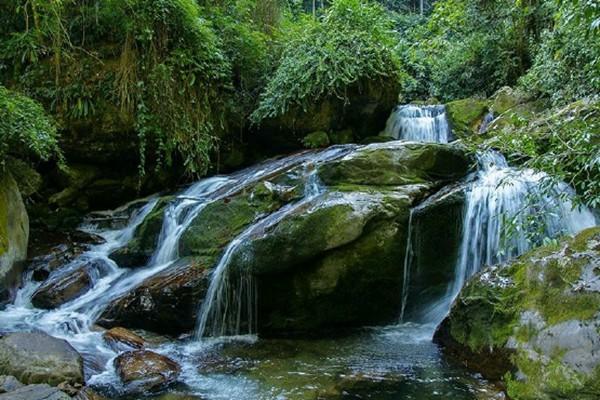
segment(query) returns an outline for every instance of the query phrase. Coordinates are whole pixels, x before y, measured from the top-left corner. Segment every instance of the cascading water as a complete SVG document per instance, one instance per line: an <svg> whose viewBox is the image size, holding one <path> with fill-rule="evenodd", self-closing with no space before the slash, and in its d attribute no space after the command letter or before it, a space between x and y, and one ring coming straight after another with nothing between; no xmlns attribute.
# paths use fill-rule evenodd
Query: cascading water
<svg viewBox="0 0 600 400"><path fill-rule="evenodd" d="M546 185L549 176L529 170L520 170L509 167L504 157L499 153L490 151L478 154L479 168L475 178L466 190L466 197L461 244L455 270L455 279L449 284L445 296L427 307L420 318L421 322L435 326L441 322L448 312L452 303L459 293L468 278L477 272L481 267L505 262L526 252L536 245L540 245L547 238L554 238L567 234L575 234L584 229L595 225L595 216L585 207L574 207L572 200L573 192L565 183Z"/></svg>
<svg viewBox="0 0 600 400"><path fill-rule="evenodd" d="M212 273L210 285L199 312L196 333L197 338L231 335L235 336L255 333L256 303L257 299L252 276L248 271L229 271L229 267L232 256L241 249L249 238L276 224L288 215L312 201L324 191L316 173L316 164L339 157L347 153L348 147L335 147L317 154L309 161L303 162L303 171L305 183L304 196L301 201L287 205L250 226L230 243L227 247L217 266Z"/></svg>
<svg viewBox="0 0 600 400"><path fill-rule="evenodd" d="M405 140L427 142L448 143L451 138L451 132L446 115L445 105L439 105L419 106L410 104L406 105L397 106L388 119L384 133L386 136L390 136L400 140Z"/></svg>

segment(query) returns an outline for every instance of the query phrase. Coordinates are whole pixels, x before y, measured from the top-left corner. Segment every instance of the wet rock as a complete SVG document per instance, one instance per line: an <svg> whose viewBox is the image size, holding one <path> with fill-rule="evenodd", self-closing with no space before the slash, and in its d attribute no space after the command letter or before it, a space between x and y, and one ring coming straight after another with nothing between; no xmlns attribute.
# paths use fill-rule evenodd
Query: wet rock
<svg viewBox="0 0 600 400"><path fill-rule="evenodd" d="M400 301L402 274L402 263L405 246L397 245L406 241L409 209L411 204L427 192L426 187L416 185L393 192L332 192L319 197L264 232L259 232L233 254L230 266L231 271L250 271L256 278L261 291L258 301L259 331L267 337L292 334L313 335L332 329L370 324L384 323L396 317Z"/></svg>
<svg viewBox="0 0 600 400"><path fill-rule="evenodd" d="M411 223L411 255L409 259L410 277L408 284L408 294L404 316L406 320L418 319L423 304L428 304L444 295L450 282L454 279L456 261L458 257L462 234L465 183L461 182L446 186L413 209L413 215Z"/></svg>
<svg viewBox="0 0 600 400"><path fill-rule="evenodd" d="M136 229L132 240L125 246L113 252L109 257L118 264L121 268L136 268L146 266L156 248L162 227L164 213L165 209L169 204L173 197L167 196L160 199L144 220Z"/></svg>
<svg viewBox="0 0 600 400"><path fill-rule="evenodd" d="M88 387L85 387L79 391L73 398L75 400L107 400L105 397L99 394L92 389Z"/></svg>
<svg viewBox="0 0 600 400"><path fill-rule="evenodd" d="M133 332L121 327L117 327L109 330L104 333L103 338L115 351L119 351L135 349L142 349L145 345L145 340L141 337Z"/></svg>
<svg viewBox="0 0 600 400"><path fill-rule="evenodd" d="M510 264L490 267L474 277L463 290L436 334L436 340L442 344L448 352L491 379L503 379L509 397L517 399L551 399L555 398L586 399L600 398L600 389L597 384L600 370L600 293L584 281L600 280L600 247L600 227L583 230L574 238L568 238L559 243L531 251Z"/></svg>
<svg viewBox="0 0 600 400"><path fill-rule="evenodd" d="M92 389L88 387L85 387L79 391L73 398L75 400L107 400L105 397L99 394Z"/></svg>
<svg viewBox="0 0 600 400"><path fill-rule="evenodd" d="M141 392L158 390L176 382L181 370L180 366L172 360L164 356L150 351L140 350L136 350L119 355L114 362L117 373L130 392Z"/></svg>
<svg viewBox="0 0 600 400"><path fill-rule="evenodd" d="M67 382L71 384L83 384L83 360L77 351L65 340L55 338L44 333L33 333L19 332L6 335L0 339L0 374L13 375L22 382L27 384L42 383L48 383L52 385L57 385L62 382Z"/></svg>
<svg viewBox="0 0 600 400"><path fill-rule="evenodd" d="M51 309L56 308L65 303L79 296L91 288L93 283L90 275L85 267L80 267L74 270L69 270L50 278L36 290L32 296L32 303L35 307L43 309Z"/></svg>
<svg viewBox="0 0 600 400"><path fill-rule="evenodd" d="M32 259L28 261L27 270L32 272L32 278L36 281L42 281L47 280L51 273L57 270L73 261L84 252L88 250L94 245L101 244L105 242L103 238L97 235L77 230L63 234L57 234L53 232L36 231L36 238L34 238L31 247L34 253ZM44 238L45 243L40 243L40 238ZM51 244L51 247L48 246L48 240Z"/></svg>
<svg viewBox="0 0 600 400"><path fill-rule="evenodd" d="M341 159L332 162L326 163L319 167L319 175L324 183L331 186L342 185L396 186L423 183L433 181L453 181L464 177L474 165L473 160L467 154L465 150L455 146L434 144L391 142L370 145L356 151Z"/></svg>
<svg viewBox="0 0 600 400"><path fill-rule="evenodd" d="M0 377L0 394L10 392L24 386L21 382L19 382L14 376L10 376L4 375Z"/></svg>
<svg viewBox="0 0 600 400"><path fill-rule="evenodd" d="M159 273L145 280L127 294L111 302L97 322L101 326L110 328L120 326L130 328L145 329L161 333L177 334L194 329L198 306L207 289L209 273L208 267L213 265L214 259L186 258L180 260Z"/></svg>
<svg viewBox="0 0 600 400"><path fill-rule="evenodd" d="M0 394L0 400L71 400L70 396L56 388L50 386L46 384L36 384L25 386L5 394Z"/></svg>
<svg viewBox="0 0 600 400"><path fill-rule="evenodd" d="M10 294L9 290L17 284L18 274L15 270L17 262L25 260L27 253L27 249L29 234L29 218L19 190L15 181L9 173L4 172L0 172L0 304L5 301L10 299Z"/></svg>

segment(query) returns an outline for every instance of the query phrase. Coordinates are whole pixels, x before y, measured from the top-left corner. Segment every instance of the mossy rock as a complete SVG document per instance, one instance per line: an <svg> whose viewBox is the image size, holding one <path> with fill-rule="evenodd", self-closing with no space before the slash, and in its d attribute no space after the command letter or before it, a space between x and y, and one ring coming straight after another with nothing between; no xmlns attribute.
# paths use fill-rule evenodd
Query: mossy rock
<svg viewBox="0 0 600 400"><path fill-rule="evenodd" d="M9 173L0 171L0 301L5 300L7 295L6 291L18 278L18 273L15 269L16 263L25 259L27 255L27 250L29 235L29 219L18 187L14 179Z"/></svg>
<svg viewBox="0 0 600 400"><path fill-rule="evenodd" d="M453 145L408 143L394 142L366 146L339 160L324 164L319 167L319 176L325 184L332 186L343 184L381 186L396 186L422 183L430 181L452 181L462 178L470 171L474 164L473 160L464 149Z"/></svg>
<svg viewBox="0 0 600 400"><path fill-rule="evenodd" d="M453 134L458 138L466 138L478 132L478 129L485 115L488 111L489 107L488 101L483 99L469 98L465 99L453 101L446 104L446 111Z"/></svg>
<svg viewBox="0 0 600 400"><path fill-rule="evenodd" d="M344 129L346 130L334 131L330 133L329 134L329 138L332 144L347 144L354 143L355 140L353 131L350 129Z"/></svg>
<svg viewBox="0 0 600 400"><path fill-rule="evenodd" d="M436 338L451 352L490 378L505 380L509 396L517 400L552 399L567 398L592 400L600 397L598 381L600 366L600 274L597 267L600 260L600 227L584 230L574 238L534 250L507 265L488 268L473 278L464 289L455 303L450 314L436 334Z"/></svg>
<svg viewBox="0 0 600 400"><path fill-rule="evenodd" d="M149 261L157 246L163 223L165 210L174 198L173 196L165 196L158 201L151 212L147 215L142 223L137 227L131 240L123 247L118 249L111 253L110 258L116 262L121 268L131 268L144 266Z"/></svg>
<svg viewBox="0 0 600 400"><path fill-rule="evenodd" d="M531 96L521 90L517 88L514 89L509 87L502 87L492 96L490 109L496 115L502 114L518 105L526 103L531 101Z"/></svg>
<svg viewBox="0 0 600 400"><path fill-rule="evenodd" d="M6 167L14 178L17 184L22 197L27 198L37 192L42 187L42 176L28 163L22 160L11 157L8 157L6 161Z"/></svg>
<svg viewBox="0 0 600 400"><path fill-rule="evenodd" d="M261 289L258 309L260 333L267 336L298 334L303 335L319 335L328 330L388 322L397 316L401 291L404 246L398 244L405 241L410 206L425 194L415 188L413 192L402 190L395 192L331 192L300 205L278 223L248 238L246 243L238 248L232 256L229 268L233 271L244 271L255 276Z"/></svg>
<svg viewBox="0 0 600 400"><path fill-rule="evenodd" d="M328 146L330 144L330 140L328 134L323 131L318 131L309 134L304 137L302 141L304 147L311 149L323 148Z"/></svg>
<svg viewBox="0 0 600 400"><path fill-rule="evenodd" d="M282 204L281 198L277 197L275 193L269 189L265 183L259 183L253 188L241 192L230 197L212 202L202 209L181 237L179 251L182 256L194 255L199 256L213 256L219 254L225 246L261 215L270 213L279 208Z"/></svg>

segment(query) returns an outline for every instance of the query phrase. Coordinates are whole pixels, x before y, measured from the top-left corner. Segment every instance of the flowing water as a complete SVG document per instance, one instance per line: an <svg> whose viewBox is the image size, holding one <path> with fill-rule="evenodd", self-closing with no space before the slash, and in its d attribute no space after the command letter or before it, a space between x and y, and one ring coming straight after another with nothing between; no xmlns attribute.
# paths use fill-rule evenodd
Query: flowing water
<svg viewBox="0 0 600 400"><path fill-rule="evenodd" d="M396 107L390 116L386 124L384 134L400 140L405 140L427 142L448 143L451 139L451 130L446 115L446 110L444 105L440 105L418 106L409 104Z"/></svg>
<svg viewBox="0 0 600 400"><path fill-rule="evenodd" d="M180 386L170 389L174 393L205 399L405 399L426 400L439 399L470 400L492 399L497 393L483 380L446 360L431 339L435 327L445 315L466 279L486 264L502 262L522 253L544 238L577 231L596 222L589 211L572 209L570 189L565 185L553 186L551 190L543 190L545 175L510 168L500 154L490 152L479 155L479 170L467 186L462 237L455 275L442 298L424 308L420 318L394 326L359 330L344 338L316 340L259 340L256 336L256 289L252 277L244 271L228 271L232 255L242 250L248 238L261 233L301 207L317 200L326 188L321 185L315 172L318 163L344 156L356 148L352 144L315 152L306 152L268 161L230 175L204 179L184 190L163 208L163 223L155 251L146 266L133 270L121 268L109 258L110 253L128 243L140 223L161 204L159 198L150 198L131 216L126 226L119 229L97 229L90 225L86 229L103 237L107 242L92 247L55 273L65 273L87 265L96 265L92 271L93 285L86 293L52 311L33 308L31 297L40 284L27 275L14 303L0 312L0 325L3 331L41 330L69 341L84 357L87 382L103 391L109 398L138 399L126 395L113 367L116 352L104 344L101 333L92 325L111 300L130 291L144 280L166 269L178 259L179 240L196 216L211 202L221 200L285 171L300 171L306 185L303 198L257 220L228 244L212 273L209 287L199 312L196 336L188 339L160 338L151 341L150 348L177 360L183 368ZM452 137L443 106L407 106L398 106L388 120L386 134L398 139L447 143ZM404 274L401 315L405 312L410 286L412 261L416 247L412 245L413 215L411 211L408 241L405 245Z"/></svg>

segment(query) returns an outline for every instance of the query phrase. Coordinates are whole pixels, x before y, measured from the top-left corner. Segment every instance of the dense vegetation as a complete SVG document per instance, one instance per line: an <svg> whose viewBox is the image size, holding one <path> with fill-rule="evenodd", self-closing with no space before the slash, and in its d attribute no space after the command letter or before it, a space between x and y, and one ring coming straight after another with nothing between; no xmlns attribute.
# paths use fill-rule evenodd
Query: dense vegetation
<svg viewBox="0 0 600 400"><path fill-rule="evenodd" d="M59 132L78 131L78 135L97 134L97 130L134 134L142 175L151 168L158 170L180 164L189 176L204 175L218 159L219 149L241 148L249 135L256 135L265 119L277 120L332 98L351 104L366 85L395 88L403 102L435 98L443 102L473 96L490 96L504 85L518 86L531 95L557 107L600 93L600 12L596 0L440 0L436 1L390 0L373 1L227 0L17 0L0 4L0 84L38 100L57 122ZM584 153L574 165L567 160L564 169L595 168L588 133L566 144L560 137L549 141L565 152L574 146ZM18 135L39 135L31 142L42 159L57 151L53 129L35 129L36 123ZM14 147L14 126L2 124L3 147ZM555 172L537 152L518 149L534 159L533 165ZM598 196L598 188L588 182L579 188L588 195Z"/></svg>

